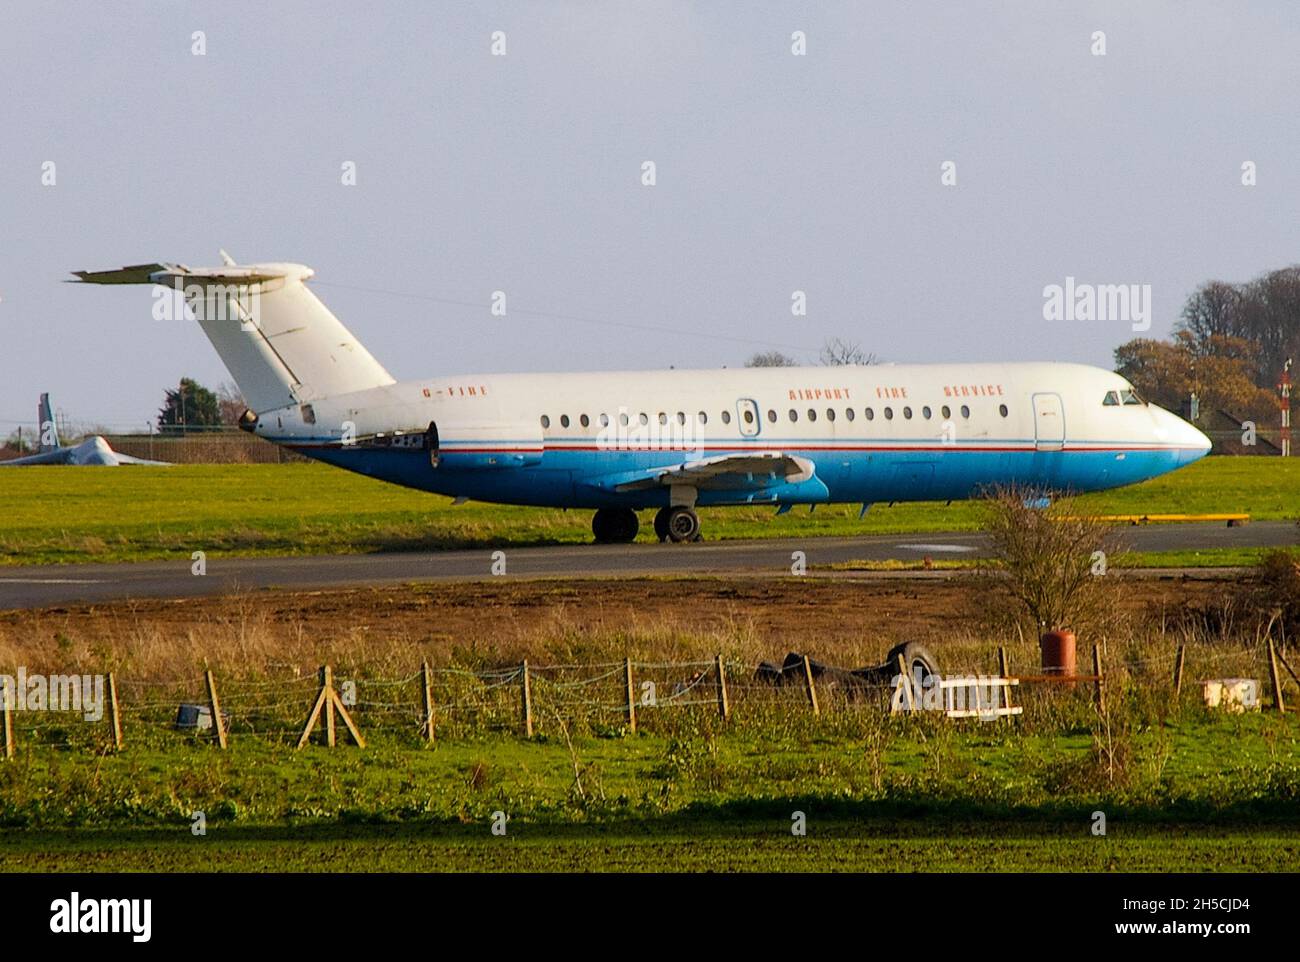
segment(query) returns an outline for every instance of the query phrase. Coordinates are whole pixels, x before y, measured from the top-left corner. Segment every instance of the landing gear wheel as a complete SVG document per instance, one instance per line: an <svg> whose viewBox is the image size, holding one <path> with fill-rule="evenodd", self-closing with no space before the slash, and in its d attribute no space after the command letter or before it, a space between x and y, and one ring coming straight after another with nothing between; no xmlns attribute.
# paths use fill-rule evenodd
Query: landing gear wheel
<svg viewBox="0 0 1300 962"><path fill-rule="evenodd" d="M657 512L654 518L654 530L658 539L661 543L669 541L668 518L671 508L665 506Z"/></svg>
<svg viewBox="0 0 1300 962"><path fill-rule="evenodd" d="M592 520L592 531L597 543L631 543L635 538L639 529L639 520L635 512L628 508L603 508L597 510Z"/></svg>
<svg viewBox="0 0 1300 962"><path fill-rule="evenodd" d="M664 523L669 539L678 543L694 541L700 539L700 522L698 516L692 508L684 506L675 506L668 508Z"/></svg>

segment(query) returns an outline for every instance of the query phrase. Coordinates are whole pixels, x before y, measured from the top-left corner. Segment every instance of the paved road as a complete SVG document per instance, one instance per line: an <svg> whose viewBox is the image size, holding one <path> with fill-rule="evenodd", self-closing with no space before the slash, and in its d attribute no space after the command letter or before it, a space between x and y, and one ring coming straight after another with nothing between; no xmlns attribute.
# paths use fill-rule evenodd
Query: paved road
<svg viewBox="0 0 1300 962"><path fill-rule="evenodd" d="M160 562L19 567L0 567L0 610L136 598L185 598L272 587L306 589L418 582L484 580L493 577L493 552L487 549L443 552L243 559L208 559L206 576L193 576L189 558ZM671 545L652 544L510 548L503 553L507 577L583 577L743 573L788 574L794 551L804 551L809 569L856 560L883 561L980 557L983 552L983 536L973 533L932 533L844 538L798 538ZM1293 545L1300 543L1300 529L1290 522L1257 522L1234 528L1213 524L1154 525L1125 528L1125 536L1134 550L1155 551Z"/></svg>

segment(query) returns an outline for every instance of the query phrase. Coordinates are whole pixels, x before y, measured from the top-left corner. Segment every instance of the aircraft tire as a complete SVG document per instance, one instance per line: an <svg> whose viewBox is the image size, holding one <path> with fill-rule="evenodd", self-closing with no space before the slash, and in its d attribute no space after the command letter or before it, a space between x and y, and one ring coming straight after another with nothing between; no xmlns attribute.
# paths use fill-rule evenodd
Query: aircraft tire
<svg viewBox="0 0 1300 962"><path fill-rule="evenodd" d="M897 658L901 655L909 674L916 675L919 668L922 681L928 676L939 676L938 659L923 645L916 642L906 642L890 649L886 657L885 670L892 675L897 669Z"/></svg>
<svg viewBox="0 0 1300 962"><path fill-rule="evenodd" d="M639 530L639 520L635 511L629 508L603 508L597 510L592 521L592 530L596 543L629 543L634 541Z"/></svg>
<svg viewBox="0 0 1300 962"><path fill-rule="evenodd" d="M670 540L676 543L681 543L699 540L701 532L700 521L697 514L692 508L684 506L675 506L668 509L665 524Z"/></svg>
<svg viewBox="0 0 1300 962"><path fill-rule="evenodd" d="M654 518L654 530L660 544L669 540L669 534L667 520L671 508L665 506L657 512Z"/></svg>

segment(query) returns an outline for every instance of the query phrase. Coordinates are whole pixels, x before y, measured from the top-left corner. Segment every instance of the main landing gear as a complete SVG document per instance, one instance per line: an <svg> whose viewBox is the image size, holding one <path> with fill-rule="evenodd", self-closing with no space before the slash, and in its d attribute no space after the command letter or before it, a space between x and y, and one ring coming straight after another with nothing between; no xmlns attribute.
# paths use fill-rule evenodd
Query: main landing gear
<svg viewBox="0 0 1300 962"><path fill-rule="evenodd" d="M680 505L661 508L654 518L654 530L660 542L671 541L677 543L697 541L701 540L701 526L699 518L694 509L688 506ZM592 530L596 542L604 544L629 543L635 539L639 529L639 522L636 512L629 508L601 508L596 511L592 521Z"/></svg>
<svg viewBox="0 0 1300 962"><path fill-rule="evenodd" d="M592 523L592 531L597 543L631 543L635 538L639 529L639 521L635 511L629 508L601 508L596 511Z"/></svg>
<svg viewBox="0 0 1300 962"><path fill-rule="evenodd" d="M655 532L661 542L670 540L677 543L697 541L701 539L701 527L699 518L693 508L682 505L660 508L654 519Z"/></svg>

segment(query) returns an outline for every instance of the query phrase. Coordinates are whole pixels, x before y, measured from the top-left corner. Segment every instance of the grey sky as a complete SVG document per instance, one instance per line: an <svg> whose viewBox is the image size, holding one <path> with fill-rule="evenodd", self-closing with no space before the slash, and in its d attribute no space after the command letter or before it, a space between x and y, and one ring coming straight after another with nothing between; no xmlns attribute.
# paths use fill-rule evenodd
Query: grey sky
<svg viewBox="0 0 1300 962"><path fill-rule="evenodd" d="M0 268L0 419L30 424L42 389L74 420L141 428L181 374L214 386L229 377L194 323L152 321L148 288L85 288L61 283L69 270L162 260L213 265L222 246L241 260L298 260L317 269L316 291L397 378L473 371L732 366L770 345L809 361L829 334L857 340L889 361L1055 359L1109 365L1112 347L1134 335L1127 322L1044 322L1042 289L1074 275L1080 282L1152 284L1155 337L1167 334L1187 293L1209 277L1237 280L1296 261L1300 13L1293 3L952 3L74 4L9 2L0 7L0 212L7 242ZM491 318L487 302L494 289L508 293L509 316ZM808 317L790 315L792 291L807 291ZM490 56L491 31L506 31L508 55ZM808 55L791 56L791 31L806 31ZM940 185L940 164L957 162L957 187ZM356 161L358 186L342 187L340 164ZM1258 186L1241 186L1241 163L1258 164ZM640 185L642 161L657 163L657 186ZM41 186L42 162L57 163L57 186ZM207 55L191 55L192 31L206 31ZM1107 56L1091 55L1092 31L1106 32ZM596 326L540 314L605 319Z"/></svg>

